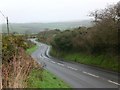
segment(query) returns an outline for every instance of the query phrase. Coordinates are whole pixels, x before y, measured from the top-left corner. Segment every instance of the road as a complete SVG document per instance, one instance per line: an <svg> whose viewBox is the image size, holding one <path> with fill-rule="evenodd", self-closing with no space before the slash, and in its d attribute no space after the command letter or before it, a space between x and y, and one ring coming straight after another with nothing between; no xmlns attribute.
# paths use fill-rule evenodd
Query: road
<svg viewBox="0 0 120 90"><path fill-rule="evenodd" d="M49 70L50 72L54 74L61 79L65 81L64 82L68 83L71 87L76 88L116 88L120 87L120 85L118 81L120 81L118 77L118 73L113 72L104 70L102 69L90 66L76 63L71 62L67 62L60 60L57 59L50 56L49 54L50 46L49 46L45 44L40 43L36 41L34 40L36 39L31 39L31 41L32 41L38 45L39 47L32 55L32 56L37 62L42 64L45 63L46 65L45 69Z"/></svg>

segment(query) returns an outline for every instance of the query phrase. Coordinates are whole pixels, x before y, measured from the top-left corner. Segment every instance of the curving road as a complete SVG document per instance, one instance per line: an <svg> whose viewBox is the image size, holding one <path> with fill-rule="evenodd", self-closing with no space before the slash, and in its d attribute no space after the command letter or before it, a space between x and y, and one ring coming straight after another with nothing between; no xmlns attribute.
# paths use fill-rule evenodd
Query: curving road
<svg viewBox="0 0 120 90"><path fill-rule="evenodd" d="M36 39L31 39L31 41L35 43L39 46L38 50L35 51L32 55L32 57L39 63L45 64L43 63L47 64L46 65L45 69L49 70L51 73L55 74L55 75L63 80L71 86L71 87L76 88L116 88L120 87L120 85L118 81L120 81L118 77L118 73L108 71L94 67L89 66L81 64L71 62L67 62L59 60L50 56L49 55L50 46L46 45L47 44L40 43L36 41L34 40Z"/></svg>

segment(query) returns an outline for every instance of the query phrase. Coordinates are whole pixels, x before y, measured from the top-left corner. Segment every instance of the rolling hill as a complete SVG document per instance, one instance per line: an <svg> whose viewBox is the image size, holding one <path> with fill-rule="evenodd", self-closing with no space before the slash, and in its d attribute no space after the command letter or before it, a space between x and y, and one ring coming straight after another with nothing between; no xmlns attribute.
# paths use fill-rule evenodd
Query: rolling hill
<svg viewBox="0 0 120 90"><path fill-rule="evenodd" d="M62 22L48 23L11 23L10 26L10 32L25 33L37 33L41 31L48 30L58 29L63 30L69 29L81 26L85 26L88 27L92 25L91 20L85 20L81 21L77 21L67 22ZM6 26L4 23L2 26L2 32L5 33L7 32L6 27Z"/></svg>

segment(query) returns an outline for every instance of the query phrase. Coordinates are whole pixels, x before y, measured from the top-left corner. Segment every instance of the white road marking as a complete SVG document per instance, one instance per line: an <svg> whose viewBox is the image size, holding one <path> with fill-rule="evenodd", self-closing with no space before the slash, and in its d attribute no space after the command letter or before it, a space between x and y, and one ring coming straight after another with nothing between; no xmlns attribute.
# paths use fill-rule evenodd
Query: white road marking
<svg viewBox="0 0 120 90"><path fill-rule="evenodd" d="M50 59L46 57L44 57L45 60L50 61Z"/></svg>
<svg viewBox="0 0 120 90"><path fill-rule="evenodd" d="M40 55L39 57L41 58L43 56Z"/></svg>
<svg viewBox="0 0 120 90"><path fill-rule="evenodd" d="M48 59L48 57L44 56L45 59Z"/></svg>
<svg viewBox="0 0 120 90"><path fill-rule="evenodd" d="M79 70L78 69L68 66L67 67L67 68L75 70Z"/></svg>
<svg viewBox="0 0 120 90"><path fill-rule="evenodd" d="M84 74L87 74L94 77L99 78L99 76L93 74L83 71Z"/></svg>
<svg viewBox="0 0 120 90"><path fill-rule="evenodd" d="M49 62L55 63L57 62L51 61Z"/></svg>
<svg viewBox="0 0 120 90"><path fill-rule="evenodd" d="M39 47L42 45L38 44Z"/></svg>
<svg viewBox="0 0 120 90"><path fill-rule="evenodd" d="M43 54L41 54L41 57L43 57Z"/></svg>
<svg viewBox="0 0 120 90"><path fill-rule="evenodd" d="M109 80L108 81L108 82L118 85L120 85L119 83Z"/></svg>
<svg viewBox="0 0 120 90"><path fill-rule="evenodd" d="M63 66L64 66L64 64L58 63L57 62L58 65Z"/></svg>
<svg viewBox="0 0 120 90"><path fill-rule="evenodd" d="M47 48L47 53L46 53L48 57L49 55L49 48Z"/></svg>
<svg viewBox="0 0 120 90"><path fill-rule="evenodd" d="M43 54L41 54L42 57L47 59L47 57Z"/></svg>

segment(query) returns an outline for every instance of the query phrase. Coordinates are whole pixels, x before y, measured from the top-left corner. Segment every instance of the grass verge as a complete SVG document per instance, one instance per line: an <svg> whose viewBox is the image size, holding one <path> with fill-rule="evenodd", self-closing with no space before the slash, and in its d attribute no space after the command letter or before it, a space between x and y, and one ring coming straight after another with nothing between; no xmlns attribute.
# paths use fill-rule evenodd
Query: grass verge
<svg viewBox="0 0 120 90"><path fill-rule="evenodd" d="M26 54L27 53L31 55L37 48L38 50L38 46L36 45L35 45L34 46L26 50Z"/></svg>
<svg viewBox="0 0 120 90"><path fill-rule="evenodd" d="M46 70L42 70L44 71L42 72L39 70L34 69L34 71L33 69L28 78L28 87L31 88L71 88L61 80L59 79L54 75ZM41 76L40 75L42 75L42 79Z"/></svg>
<svg viewBox="0 0 120 90"><path fill-rule="evenodd" d="M115 72L120 72L119 67L118 69L120 62L119 64L118 57L116 57L105 55L99 55L93 56L95 55L89 55L81 53L74 53L76 52L73 53L59 52L56 53L56 52L53 48L50 52L51 55L55 57L62 58L67 61L71 61L76 62L83 64L85 64L98 67L108 70L117 71Z"/></svg>

